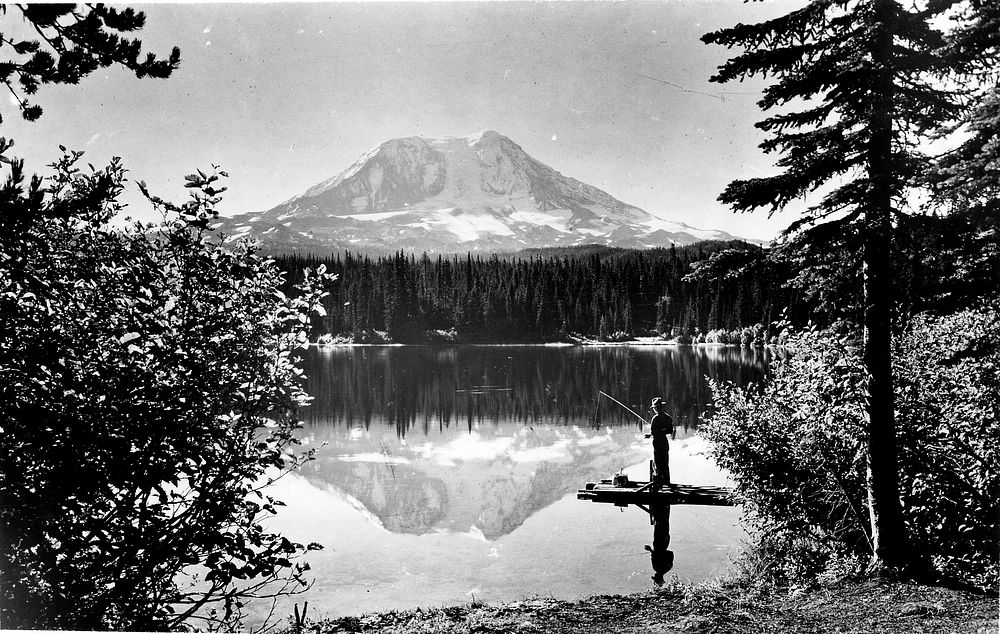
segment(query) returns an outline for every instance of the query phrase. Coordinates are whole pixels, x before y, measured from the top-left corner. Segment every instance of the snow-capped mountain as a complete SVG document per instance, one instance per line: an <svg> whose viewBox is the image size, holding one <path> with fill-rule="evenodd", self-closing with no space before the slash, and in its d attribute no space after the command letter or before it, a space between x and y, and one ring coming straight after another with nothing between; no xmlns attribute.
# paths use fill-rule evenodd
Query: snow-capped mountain
<svg viewBox="0 0 1000 634"><path fill-rule="evenodd" d="M493 130L471 136L436 139L413 137L390 140L367 153L346 170L270 210L222 219L222 231L232 239L248 235L259 239L265 248L276 250L328 251L342 249L407 250L420 252L513 251L528 248L597 244L638 248L688 244L704 239L737 239L726 232L696 229L683 223L666 220L618 200L603 191L562 174L528 155L518 144Z"/></svg>

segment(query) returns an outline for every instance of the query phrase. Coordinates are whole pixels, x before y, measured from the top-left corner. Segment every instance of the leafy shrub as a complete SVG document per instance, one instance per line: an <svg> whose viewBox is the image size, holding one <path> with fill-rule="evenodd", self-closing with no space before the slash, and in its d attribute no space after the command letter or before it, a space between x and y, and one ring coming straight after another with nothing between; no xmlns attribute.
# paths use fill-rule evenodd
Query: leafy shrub
<svg viewBox="0 0 1000 634"><path fill-rule="evenodd" d="M431 344L442 343L456 343L458 339L458 335L454 329L447 330L435 329L427 330L424 334L424 341Z"/></svg>
<svg viewBox="0 0 1000 634"><path fill-rule="evenodd" d="M624 342L630 341L634 338L630 334L624 331L614 331L607 335L602 341L619 343Z"/></svg>
<svg viewBox="0 0 1000 634"><path fill-rule="evenodd" d="M1000 526L1000 328L997 304L938 318L919 316L899 341L900 353L894 358L897 375L897 409L901 455L901 493L911 537L919 553L933 560L934 568L968 580L978 586L996 588L1000 578L998 544Z"/></svg>
<svg viewBox="0 0 1000 634"><path fill-rule="evenodd" d="M678 344L683 345L688 345L692 343L693 339L691 335L687 333L681 333L676 336L673 341Z"/></svg>
<svg viewBox="0 0 1000 634"><path fill-rule="evenodd" d="M738 344L739 340L733 331L722 329L710 330L706 335L706 343L712 343L728 345Z"/></svg>
<svg viewBox="0 0 1000 634"><path fill-rule="evenodd" d="M701 427L720 466L731 472L745 501L746 520L761 549L771 554L769 570L780 583L816 576L832 563L870 554L868 505L865 486L864 374L858 351L849 340L814 330L789 337L794 354L775 361L770 382L744 388L714 381L715 415ZM985 587L995 586L998 578L996 536L1000 527L1000 452L995 433L1000 426L1000 330L995 305L942 318L921 317L897 340L894 352L901 490L904 516L914 547L914 557L940 575Z"/></svg>
<svg viewBox="0 0 1000 634"><path fill-rule="evenodd" d="M351 335L351 340L353 343L366 344L372 344L376 345L392 343L392 337L385 331L370 329L364 329Z"/></svg>
<svg viewBox="0 0 1000 634"><path fill-rule="evenodd" d="M784 555L773 571L784 580L788 571L797 571L794 575L819 572L812 552L831 540L848 549L857 550L867 544L862 443L863 436L862 377L858 356L841 341L810 331L792 339L794 354L774 362L772 379L764 384L741 388L729 383L711 382L715 397L715 414L700 430L712 442L712 451L720 466L732 473L743 499L747 520L767 548Z"/></svg>
<svg viewBox="0 0 1000 634"><path fill-rule="evenodd" d="M321 335L317 337L316 344L321 347L329 346L334 344L334 335L327 333Z"/></svg>
<svg viewBox="0 0 1000 634"><path fill-rule="evenodd" d="M83 172L76 167L80 153L64 154L53 178L25 183L21 162L15 161L0 194L0 576L0 618L6 627L149 630L185 627L197 618L230 625L238 621L246 597L290 590L305 582L299 556L309 548L266 531L260 523L281 503L263 492L267 484L310 457L296 452L294 409L306 401L293 352L306 343L307 316L319 303L324 275L310 276L294 299L280 293L281 273L244 242L229 248L208 228L215 219L222 173L187 177L193 199L180 207L149 197L168 219L162 227L136 226L124 231L109 228L124 184L124 170L116 160L107 169Z"/></svg>
<svg viewBox="0 0 1000 634"><path fill-rule="evenodd" d="M709 331L704 337L704 343L712 343L732 345L755 346L762 346L768 343L776 345L783 345L785 340L780 340L777 335L769 337L763 325L757 324L753 326L735 330L717 329Z"/></svg>

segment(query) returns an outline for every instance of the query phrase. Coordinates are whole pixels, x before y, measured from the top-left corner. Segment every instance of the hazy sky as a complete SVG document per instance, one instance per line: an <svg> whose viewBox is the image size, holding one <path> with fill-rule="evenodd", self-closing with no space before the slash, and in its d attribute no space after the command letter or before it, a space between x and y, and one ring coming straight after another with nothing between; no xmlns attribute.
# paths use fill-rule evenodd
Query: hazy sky
<svg viewBox="0 0 1000 634"><path fill-rule="evenodd" d="M78 86L43 87L35 98L46 110L39 122L24 123L5 99L0 102L4 120L0 133L16 140L15 150L37 172L56 157L59 144L86 151L86 160L101 165L114 155L123 157L133 179L146 180L155 194L183 201L183 174L217 163L230 173L225 213L266 210L346 168L366 151L391 138L407 136L463 136L491 128L511 138L533 156L556 169L659 216L750 237L770 238L793 219L788 212L768 221L765 213L738 216L714 200L729 180L771 173L771 160L756 147L762 138L752 126L762 116L755 104L761 83L714 85L707 80L728 52L699 42L702 33L739 22L759 21L803 4L802 0L744 4L741 0L668 0L660 2L193 4L133 5L147 12L147 28L140 34L147 48L166 56L173 44L181 47L182 65L169 80L139 80L118 69L94 73ZM129 210L137 218L154 219L141 202ZM133 185L128 200L140 201Z"/></svg>

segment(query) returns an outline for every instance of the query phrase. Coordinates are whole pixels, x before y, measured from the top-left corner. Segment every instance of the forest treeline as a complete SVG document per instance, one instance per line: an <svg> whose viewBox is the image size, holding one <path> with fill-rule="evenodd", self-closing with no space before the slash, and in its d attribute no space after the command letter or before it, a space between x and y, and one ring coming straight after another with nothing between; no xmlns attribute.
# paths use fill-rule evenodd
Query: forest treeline
<svg viewBox="0 0 1000 634"><path fill-rule="evenodd" d="M383 336L400 343L453 338L462 341L556 341L575 336L611 341L640 335L691 338L713 331L737 332L754 327L758 343L771 334L767 329L788 307L800 318L808 318L810 309L769 267L751 275L714 279L688 277L714 254L737 252L752 260L764 257L762 248L742 242L703 242L695 245L638 251L600 247L580 250L543 250L512 256L492 255L434 256L397 253L391 257L346 253L327 256L293 255L277 257L278 266L286 271L289 286L299 282L305 270L322 267L339 278L323 301L326 314L313 321L313 336L338 335L357 341Z"/></svg>
<svg viewBox="0 0 1000 634"><path fill-rule="evenodd" d="M844 302L859 286L863 267L844 245L831 243L827 251L810 254L793 240L766 248L740 241L706 241L686 246L639 250L590 245L572 248L535 249L509 255L366 255L361 253L277 255L276 264L286 272L286 291L302 280L305 271L323 266L338 279L322 302L326 314L313 319L310 339L331 336L352 342L517 342L566 341L582 338L616 341L649 334L680 342L771 343L778 341L783 329L775 324L833 326L860 322L859 301ZM897 329L904 327L912 315L925 311L945 314L966 308L993 289L1000 278L1000 260L996 253L997 218L990 213L955 213L947 218L920 216L900 223L893 263Z"/></svg>

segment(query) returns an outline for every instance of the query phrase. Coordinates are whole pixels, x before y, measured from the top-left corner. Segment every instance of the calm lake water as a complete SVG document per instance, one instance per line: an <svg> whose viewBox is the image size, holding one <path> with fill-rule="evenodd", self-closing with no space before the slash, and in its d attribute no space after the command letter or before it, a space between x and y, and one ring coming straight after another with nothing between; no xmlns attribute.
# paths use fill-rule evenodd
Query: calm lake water
<svg viewBox="0 0 1000 634"><path fill-rule="evenodd" d="M304 413L306 446L320 447L317 459L277 485L274 493L288 504L271 524L296 541L320 541L326 548L309 556L316 583L307 594L282 602L276 614L290 615L292 603L308 600L310 616L343 616L381 610L512 600L538 595L566 598L637 591L653 585L650 557L643 545L653 544L653 528L645 511L575 500L575 491L622 468L635 480L647 480L651 449L636 418L598 392L602 389L644 415L653 396L664 396L679 430L671 448L671 472L676 483L725 485L728 478L703 455L705 443L694 433L700 416L711 404L705 375L742 384L762 378L769 355L765 350L713 347L410 346L309 349L306 355L309 391L316 399ZM696 582L722 574L744 537L735 508L673 506L668 534L675 561L669 575Z"/></svg>

